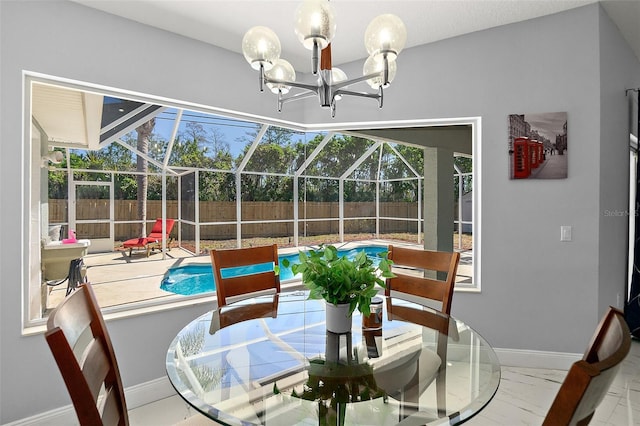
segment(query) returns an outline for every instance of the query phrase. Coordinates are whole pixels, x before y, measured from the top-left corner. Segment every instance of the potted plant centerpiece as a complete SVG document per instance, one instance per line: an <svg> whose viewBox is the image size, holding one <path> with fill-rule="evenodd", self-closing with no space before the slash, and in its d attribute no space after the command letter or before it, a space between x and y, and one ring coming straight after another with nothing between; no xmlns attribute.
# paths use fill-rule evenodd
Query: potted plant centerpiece
<svg viewBox="0 0 640 426"><path fill-rule="evenodd" d="M325 299L327 306L327 330L336 333L344 333L351 330L351 315L357 309L364 315L369 315L371 299L375 296L379 290L377 286L385 288L385 278L390 278L395 276L391 271L391 261L386 258L387 252L378 254L381 258L377 267L364 251L360 251L352 259L345 255L339 255L337 248L332 245L320 245L318 249L299 253L299 263L293 263L291 267L293 274L302 274L302 281L310 291L309 299ZM285 267L289 267L289 263L286 259L282 262Z"/></svg>

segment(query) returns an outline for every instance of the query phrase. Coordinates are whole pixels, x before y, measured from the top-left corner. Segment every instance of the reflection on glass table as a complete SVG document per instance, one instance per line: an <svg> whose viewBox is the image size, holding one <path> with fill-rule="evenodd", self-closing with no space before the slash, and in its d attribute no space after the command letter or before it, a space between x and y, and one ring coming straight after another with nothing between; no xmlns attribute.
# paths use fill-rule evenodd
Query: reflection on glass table
<svg viewBox="0 0 640 426"><path fill-rule="evenodd" d="M222 424L237 425L261 424L288 425L298 424L319 425L423 425L458 424L467 420L483 409L496 392L500 379L500 367L495 352L478 333L457 319L400 299L386 299L381 328L362 330L362 316L354 312L352 332L340 335L326 332L324 301L306 299L307 292L294 292L248 299L202 315L183 328L170 345L166 360L168 377L179 394L204 415Z"/></svg>

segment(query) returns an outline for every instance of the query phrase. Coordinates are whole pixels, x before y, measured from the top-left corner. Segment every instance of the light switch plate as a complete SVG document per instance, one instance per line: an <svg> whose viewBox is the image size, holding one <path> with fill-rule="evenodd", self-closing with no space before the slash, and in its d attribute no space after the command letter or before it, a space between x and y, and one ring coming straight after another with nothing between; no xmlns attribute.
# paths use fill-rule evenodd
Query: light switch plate
<svg viewBox="0 0 640 426"><path fill-rule="evenodd" d="M572 227L570 226L561 226L561 236L560 241L564 241L569 242L567 241L572 241Z"/></svg>

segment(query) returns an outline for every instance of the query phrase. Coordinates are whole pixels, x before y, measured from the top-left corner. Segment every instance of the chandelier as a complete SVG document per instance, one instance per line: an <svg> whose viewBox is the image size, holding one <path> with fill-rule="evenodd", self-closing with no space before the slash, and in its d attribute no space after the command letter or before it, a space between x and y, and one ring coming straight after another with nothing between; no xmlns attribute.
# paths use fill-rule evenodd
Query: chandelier
<svg viewBox="0 0 640 426"><path fill-rule="evenodd" d="M281 46L277 36L269 27L257 26L248 30L242 41L242 48L245 58L252 67L259 71L259 88L262 93L265 85L277 96L277 108L280 113L284 103L317 96L321 107L330 108L332 117L335 117L336 101L346 95L377 99L379 108L383 107L383 88L387 87L394 78L397 70L396 59L406 42L406 29L401 19L392 14L383 14L373 19L366 29L364 40L369 56L363 67L363 75L349 80L345 73L331 64L331 44L336 28L333 9L328 0L305 0L295 11L295 32L302 45L312 52L312 74L318 76L315 83L296 82L296 74L292 65L287 61L280 58ZM376 93L347 90L347 87L365 80ZM289 94L291 87L302 89L294 94Z"/></svg>

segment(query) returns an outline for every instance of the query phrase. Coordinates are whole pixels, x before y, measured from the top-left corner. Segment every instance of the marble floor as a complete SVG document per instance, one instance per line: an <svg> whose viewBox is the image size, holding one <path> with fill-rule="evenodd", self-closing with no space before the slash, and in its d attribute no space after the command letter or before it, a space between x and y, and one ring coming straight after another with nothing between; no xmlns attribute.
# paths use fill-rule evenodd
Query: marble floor
<svg viewBox="0 0 640 426"><path fill-rule="evenodd" d="M465 424L471 426L499 426L540 425L558 390L567 371L509 367L504 366L502 370L502 376L500 386L494 398L484 410ZM599 406L591 423L595 426L631 426L640 425L640 341L634 339L631 349L607 395ZM180 397L174 396L129 411L131 426L148 426L177 425L182 426L209 425L213 423L187 407Z"/></svg>

